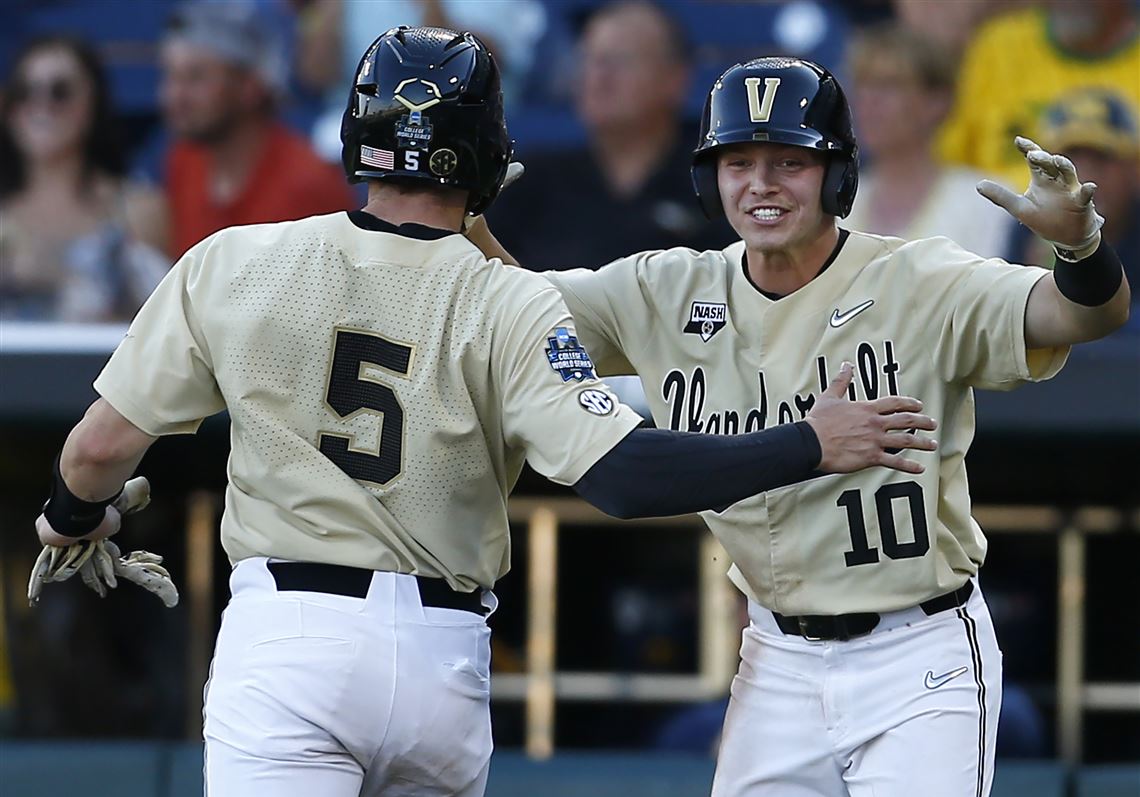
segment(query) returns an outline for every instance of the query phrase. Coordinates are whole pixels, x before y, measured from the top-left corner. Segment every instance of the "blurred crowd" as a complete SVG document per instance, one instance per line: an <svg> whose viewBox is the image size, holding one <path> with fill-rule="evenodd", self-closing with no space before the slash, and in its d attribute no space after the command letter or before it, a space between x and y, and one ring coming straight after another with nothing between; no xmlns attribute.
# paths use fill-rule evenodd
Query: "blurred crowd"
<svg viewBox="0 0 1140 797"><path fill-rule="evenodd" d="M488 44L504 69L509 123L528 174L489 211L492 229L529 268L597 267L634 251L669 247L720 248L734 238L726 224L706 221L693 196L688 168L703 94L724 67L759 55L788 54L812 58L837 73L850 94L861 151L860 186L853 213L841 226L907 238L944 235L983 255L1050 266L1051 250L974 191L985 176L1022 190L1029 176L1012 138L1021 134L1074 159L1082 179L1098 183L1097 205L1140 299L1140 9L1134 0L787 0L613 0L219 0L130 2L114 0L6 0L0 17L0 322L123 322L130 319L181 252L226 226L285 220L361 206L363 198L346 183L340 164L339 122L358 57L375 36L392 26L425 24L472 30ZM630 576L607 598L616 630L612 645L594 651L610 668L667 671L691 666L695 597L665 584L637 583ZM710 744L700 727L719 728L719 704L665 722L657 743L681 748ZM1027 716L1010 748L1038 755L1048 747L1042 722L1012 689L1010 716ZM77 734L87 728L74 704L50 719L8 716L11 728ZM135 733L166 732L178 710L150 693L141 698ZM0 639L0 726L14 699L8 675L12 639ZM105 676L127 692L140 680L107 668ZM79 622L62 611L48 626ZM158 699L164 726L149 725ZM585 669L602 666L588 656L576 664Z"/></svg>
<svg viewBox="0 0 1140 797"><path fill-rule="evenodd" d="M676 246L719 247L732 240L727 224L707 222L693 199L688 171L701 99L713 77L733 62L772 52L810 57L838 73L851 94L861 151L861 186L849 227L904 237L946 235L978 253L1049 266L1050 251L973 191L982 176L1023 188L1028 176L1011 138L1021 133L1073 158L1083 179L1097 181L1106 234L1131 270L1140 262L1140 148L1136 110L1140 100L1140 13L1134 0L943 0L795 0L784 2L537 0L158 0L148 3L12 0L0 14L0 66L3 70L0 137L0 320L81 322L128 321L174 260L191 245L225 226L282 220L345 209L360 203L339 169L339 126L345 94L359 55L376 34L396 24L429 24L473 30L486 41L503 65L510 122L529 174L493 208L490 221L504 243L530 268L596 267L632 251Z"/></svg>

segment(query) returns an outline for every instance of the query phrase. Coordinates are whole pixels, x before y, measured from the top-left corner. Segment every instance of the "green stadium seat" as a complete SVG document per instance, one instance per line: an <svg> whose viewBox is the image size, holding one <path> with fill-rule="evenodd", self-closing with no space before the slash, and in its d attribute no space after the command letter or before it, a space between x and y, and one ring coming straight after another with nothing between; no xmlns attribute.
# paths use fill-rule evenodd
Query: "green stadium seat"
<svg viewBox="0 0 1140 797"><path fill-rule="evenodd" d="M95 797L156 797L159 793L163 770L163 746L157 743L137 742L6 742L0 743L0 793L5 797L75 797L80 794Z"/></svg>
<svg viewBox="0 0 1140 797"><path fill-rule="evenodd" d="M1062 764L1052 761L1037 761L1003 760L998 759L997 763L991 797L1066 797L1066 783L1065 770Z"/></svg>
<svg viewBox="0 0 1140 797"><path fill-rule="evenodd" d="M1086 766L1079 771L1077 777L1077 797L1137 797L1140 793L1140 766L1122 764L1120 765L1108 765Z"/></svg>
<svg viewBox="0 0 1140 797"><path fill-rule="evenodd" d="M199 742L188 742L168 745L168 758L169 775L168 788L161 793L161 797L202 797L204 792L203 775L203 744Z"/></svg>
<svg viewBox="0 0 1140 797"><path fill-rule="evenodd" d="M493 757L486 797L534 797L537 793L545 797L632 797L690 797L709 794L713 772L713 761L707 757L652 753L634 754L584 754L562 753L547 761L531 761L518 751L496 752Z"/></svg>

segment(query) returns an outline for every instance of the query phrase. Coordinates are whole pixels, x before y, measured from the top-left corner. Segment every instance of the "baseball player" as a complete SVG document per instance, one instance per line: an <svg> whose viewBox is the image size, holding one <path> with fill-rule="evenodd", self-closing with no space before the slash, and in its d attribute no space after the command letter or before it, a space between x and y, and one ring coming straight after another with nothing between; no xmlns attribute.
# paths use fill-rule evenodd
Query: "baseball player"
<svg viewBox="0 0 1140 797"><path fill-rule="evenodd" d="M789 58L761 58L726 70L709 93L692 170L698 198L710 217L724 214L742 239L721 251L668 250L636 254L602 268L545 274L559 287L601 374L638 373L659 427L731 436L797 422L816 405L835 363L846 358L857 366L849 396L870 399L902 393L919 396L941 424L940 452L913 454L929 467L916 477L876 469L797 482L703 515L734 561L730 577L749 599L749 616L719 752L713 797L926 797L984 795L990 790L1001 685L1001 655L976 577L987 543L971 512L964 458L974 433L973 388L1005 389L1051 377L1063 366L1070 344L1105 336L1127 319L1129 290L1116 254L1101 239L1091 183L1080 184L1071 163L1019 138L1033 181L1023 197L985 181L979 191L1057 247L1061 262L1054 272L979 258L941 237L910 242L838 228L852 206L857 184L857 150L847 102L837 80L819 65ZM507 256L484 228L471 231L486 253Z"/></svg>
<svg viewBox="0 0 1140 797"><path fill-rule="evenodd" d="M865 403L845 399L854 371L847 365L804 421L732 438L637 428L641 420L600 382L559 293L541 277L489 261L459 231L466 215L487 208L503 186L511 152L495 62L474 36L436 28L396 28L379 37L361 59L342 122L343 162L349 177L370 183L364 210L225 230L190 248L150 298L94 385L101 396L71 433L55 468L52 494L36 526L48 552L37 567L30 592L75 572L103 591L118 573L170 598L169 578L152 555L121 556L101 539L118 529L119 515L143 504L137 482L112 502L152 442L161 435L194 432L204 417L228 408L233 432L221 539L232 562L231 600L224 614L205 700L206 782L211 796L482 795L490 754L488 614L497 606L491 588L510 566L506 497L526 458L540 472L618 516L673 514L726 506L762 491L819 475L878 465L918 477L923 463L893 450L934 451L935 441L905 430L935 428L915 400L886 395Z"/></svg>

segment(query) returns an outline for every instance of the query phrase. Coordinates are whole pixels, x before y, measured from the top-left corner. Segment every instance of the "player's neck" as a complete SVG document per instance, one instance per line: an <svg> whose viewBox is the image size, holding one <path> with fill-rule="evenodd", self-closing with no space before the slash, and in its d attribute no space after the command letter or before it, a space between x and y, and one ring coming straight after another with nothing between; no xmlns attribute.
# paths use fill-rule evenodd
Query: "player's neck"
<svg viewBox="0 0 1140 797"><path fill-rule="evenodd" d="M368 201L361 210L397 226L406 223L413 223L440 229L459 231L466 211L466 193L459 191L450 192L403 190L374 181L369 183Z"/></svg>
<svg viewBox="0 0 1140 797"><path fill-rule="evenodd" d="M746 248L746 259L749 277L754 285L765 292L785 296L801 288L814 278L831 256L838 242L839 230L832 220L821 234L802 247L791 247L784 249L761 250Z"/></svg>

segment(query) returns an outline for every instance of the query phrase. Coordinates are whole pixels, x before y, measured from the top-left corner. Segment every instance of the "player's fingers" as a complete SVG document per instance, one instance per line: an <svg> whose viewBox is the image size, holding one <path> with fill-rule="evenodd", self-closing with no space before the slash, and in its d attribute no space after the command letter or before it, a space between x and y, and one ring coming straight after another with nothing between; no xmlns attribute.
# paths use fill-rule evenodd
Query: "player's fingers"
<svg viewBox="0 0 1140 797"><path fill-rule="evenodd" d="M1018 150L1027 155L1031 152L1041 150L1041 147L1029 138L1020 136L1015 136L1014 143Z"/></svg>
<svg viewBox="0 0 1140 797"><path fill-rule="evenodd" d="M923 405L920 400L907 396L886 396L870 402L871 409L880 414L899 413L916 413L922 411Z"/></svg>
<svg viewBox="0 0 1140 797"><path fill-rule="evenodd" d="M1078 191L1078 198L1081 204L1087 204L1092 201L1098 186L1093 182L1086 182L1081 185Z"/></svg>
<svg viewBox="0 0 1140 797"><path fill-rule="evenodd" d="M994 204L1002 208L1012 215L1017 217L1024 212L1028 200L1022 195L1016 193L992 180L984 179L977 183L976 188L977 192Z"/></svg>
<svg viewBox="0 0 1140 797"><path fill-rule="evenodd" d="M1053 155L1043 150L1036 150L1028 153L1026 157L1031 167L1035 167L1039 169L1049 177L1054 178L1059 177L1059 171Z"/></svg>
<svg viewBox="0 0 1140 797"><path fill-rule="evenodd" d="M937 422L933 417L911 412L898 412L884 415L883 420L883 428L887 430L910 430L935 431L938 426Z"/></svg>
<svg viewBox="0 0 1140 797"><path fill-rule="evenodd" d="M140 511L148 505L150 500L150 488L149 481L144 477L136 477L127 481L124 485L121 493L112 505L121 514L128 514Z"/></svg>
<svg viewBox="0 0 1140 797"><path fill-rule="evenodd" d="M511 161L508 165L502 188L505 189L522 177L525 171L525 167L521 162L515 161Z"/></svg>
<svg viewBox="0 0 1140 797"><path fill-rule="evenodd" d="M1079 185L1079 181L1077 175L1075 166L1070 159L1062 155L1055 155L1054 160L1062 180L1067 184L1074 186Z"/></svg>
<svg viewBox="0 0 1140 797"><path fill-rule="evenodd" d="M111 588L115 588L117 585L112 557L108 550L105 543L99 545L94 557L94 563L98 574L103 581Z"/></svg>
<svg viewBox="0 0 1140 797"><path fill-rule="evenodd" d="M38 600L43 588L45 574L47 573L54 548L45 545L38 556L33 566L28 587L28 593L29 605L34 605Z"/></svg>
<svg viewBox="0 0 1140 797"><path fill-rule="evenodd" d="M910 460L899 454L889 454L884 452L879 459L878 464L884 467L891 469L913 474L919 474L925 471L924 466L917 462Z"/></svg>
<svg viewBox="0 0 1140 797"><path fill-rule="evenodd" d="M853 366L850 362L844 361L841 365L839 372L833 379L823 395L833 398L840 399L844 398L847 390L853 379Z"/></svg>
<svg viewBox="0 0 1140 797"><path fill-rule="evenodd" d="M925 451L936 451L938 447L937 440L926 436L897 431L885 434L881 447L890 451L901 449L909 449Z"/></svg>

